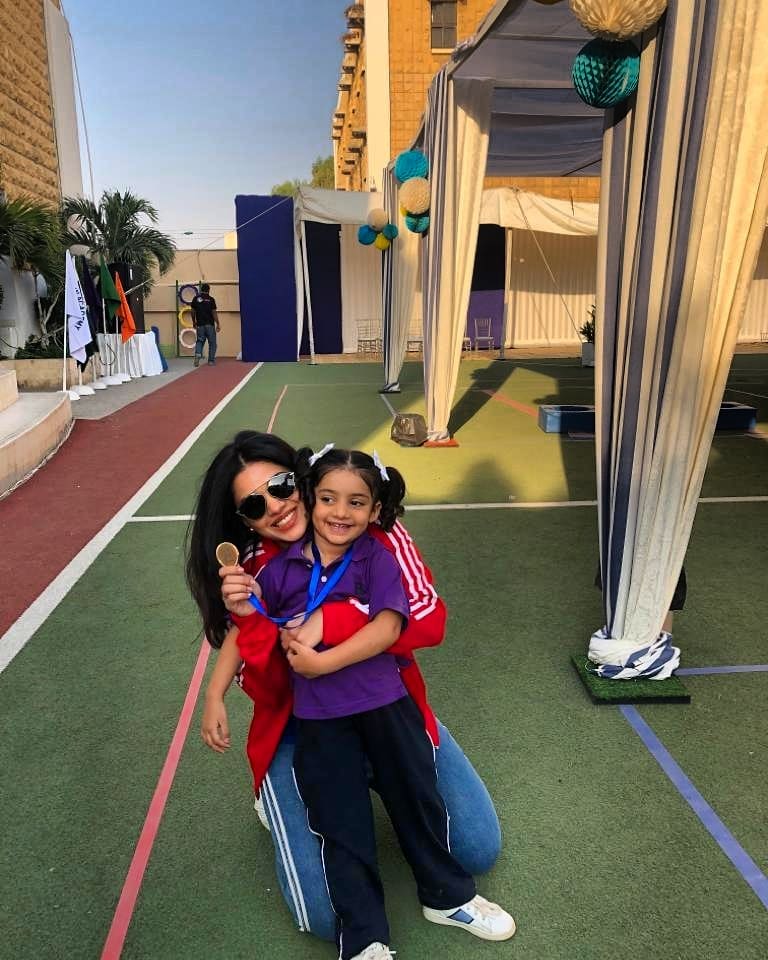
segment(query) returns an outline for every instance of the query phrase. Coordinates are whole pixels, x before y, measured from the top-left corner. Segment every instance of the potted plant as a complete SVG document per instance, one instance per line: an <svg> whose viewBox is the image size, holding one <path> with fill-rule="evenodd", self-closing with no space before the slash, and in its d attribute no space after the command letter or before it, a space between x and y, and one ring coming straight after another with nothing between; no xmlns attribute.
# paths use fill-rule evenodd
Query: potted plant
<svg viewBox="0 0 768 960"><path fill-rule="evenodd" d="M588 308L588 318L579 329L579 333L582 338L582 366L587 366L594 367L595 320L596 310L595 303Z"/></svg>

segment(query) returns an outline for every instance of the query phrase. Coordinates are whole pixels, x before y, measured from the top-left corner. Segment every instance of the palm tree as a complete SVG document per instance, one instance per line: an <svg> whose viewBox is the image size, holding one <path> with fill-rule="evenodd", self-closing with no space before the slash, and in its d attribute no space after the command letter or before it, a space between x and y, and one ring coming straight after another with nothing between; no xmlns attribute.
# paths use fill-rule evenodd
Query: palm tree
<svg viewBox="0 0 768 960"><path fill-rule="evenodd" d="M24 197L9 200L3 195L0 199L0 258L6 259L12 268L18 270L31 270L34 275L41 274L45 279L48 290L45 309L41 309L41 323L44 342L48 339L47 324L64 286L64 248L63 229L58 212L44 204ZM0 288L0 305L2 302L2 288Z"/></svg>
<svg viewBox="0 0 768 960"><path fill-rule="evenodd" d="M107 262L131 264L138 267L138 278L145 295L151 287L151 269L156 266L160 274L166 272L174 262L176 246L172 239L156 229L143 223L142 216L154 225L158 220L158 211L148 200L138 197L129 190L124 192L104 190L97 206L89 199L71 197L63 199L62 215L69 226L67 232L67 244L88 246L94 254L102 254Z"/></svg>
<svg viewBox="0 0 768 960"><path fill-rule="evenodd" d="M44 204L23 197L12 200L0 199L0 257L6 258L15 270L36 269L40 272L43 263L47 264L52 252L51 246L61 241L58 213Z"/></svg>

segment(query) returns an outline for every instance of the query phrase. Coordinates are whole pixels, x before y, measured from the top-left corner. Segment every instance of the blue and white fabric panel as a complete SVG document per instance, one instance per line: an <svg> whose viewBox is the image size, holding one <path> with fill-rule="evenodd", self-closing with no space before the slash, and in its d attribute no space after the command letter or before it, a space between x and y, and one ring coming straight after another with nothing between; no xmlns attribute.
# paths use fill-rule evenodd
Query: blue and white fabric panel
<svg viewBox="0 0 768 960"><path fill-rule="evenodd" d="M721 399L763 232L768 199L765 177L768 135L758 121L757 99L768 91L768 56L756 39L768 17L758 0L741 0L731 5L678 0L654 30L643 36L640 79L636 99L606 115L598 243L596 421L598 505L605 626L593 635L589 655L605 676L667 677L679 662L679 652L661 630L685 556Z"/></svg>

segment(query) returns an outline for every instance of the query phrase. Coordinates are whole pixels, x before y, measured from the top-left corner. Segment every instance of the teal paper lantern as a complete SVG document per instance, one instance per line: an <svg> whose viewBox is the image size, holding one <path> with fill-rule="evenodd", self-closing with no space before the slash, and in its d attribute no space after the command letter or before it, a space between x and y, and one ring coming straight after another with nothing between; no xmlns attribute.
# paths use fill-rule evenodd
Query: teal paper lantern
<svg viewBox="0 0 768 960"><path fill-rule="evenodd" d="M640 56L636 48L631 42L610 42L596 38L585 45L575 59L572 70L572 80L577 93L584 102L596 108L604 109L616 106L634 93L638 85Z"/></svg>
<svg viewBox="0 0 768 960"><path fill-rule="evenodd" d="M364 245L370 245L375 242L377 235L377 231L373 230L370 226L364 224L359 227L357 236L360 243Z"/></svg>
<svg viewBox="0 0 768 960"><path fill-rule="evenodd" d="M428 230L430 222L429 214L419 215L409 214L408 213L405 218L405 222L408 229L412 232L419 234L423 234Z"/></svg>
<svg viewBox="0 0 768 960"><path fill-rule="evenodd" d="M425 154L419 150L411 150L403 152L397 157L394 170L395 176L400 183L404 183L408 180L416 177L425 178L428 176L429 168L429 163Z"/></svg>
<svg viewBox="0 0 768 960"><path fill-rule="evenodd" d="M387 223L382 230L383 235L389 240L394 240L398 235L398 227L391 223Z"/></svg>

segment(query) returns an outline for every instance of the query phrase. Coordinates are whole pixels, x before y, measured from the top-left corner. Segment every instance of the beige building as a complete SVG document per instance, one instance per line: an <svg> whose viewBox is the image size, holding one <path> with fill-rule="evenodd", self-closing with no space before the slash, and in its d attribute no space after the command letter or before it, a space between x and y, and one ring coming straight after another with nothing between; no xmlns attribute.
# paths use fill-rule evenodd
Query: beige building
<svg viewBox="0 0 768 960"><path fill-rule="evenodd" d="M56 0L0 0L0 183L9 197L27 196L57 206L61 196L83 193L69 28Z"/></svg>
<svg viewBox="0 0 768 960"><path fill-rule="evenodd" d="M332 120L336 189L369 190L381 188L381 172L392 159L409 146L417 132L426 102L427 91L434 75L447 61L456 44L472 36L496 0L367 0L346 7L347 32L342 36L343 50L337 105ZM599 178L496 178L486 178L486 186L516 185L535 192L576 201L598 199Z"/></svg>

